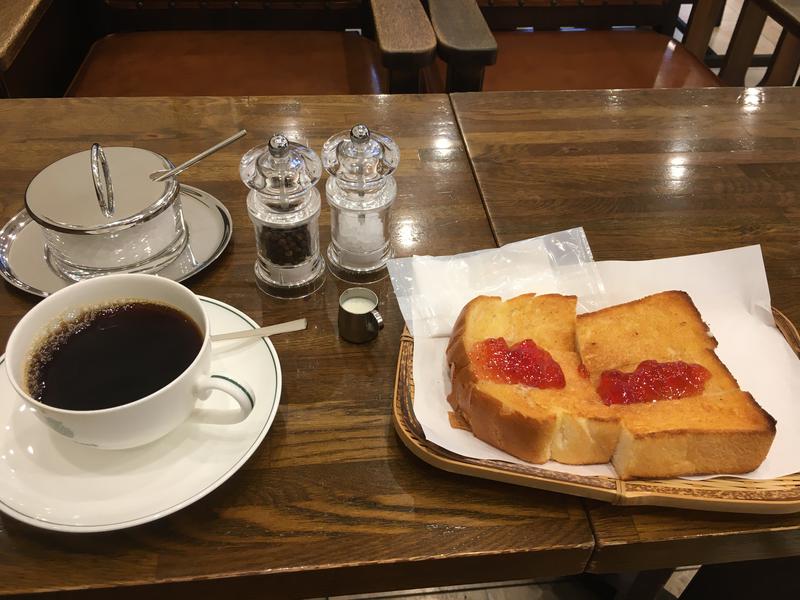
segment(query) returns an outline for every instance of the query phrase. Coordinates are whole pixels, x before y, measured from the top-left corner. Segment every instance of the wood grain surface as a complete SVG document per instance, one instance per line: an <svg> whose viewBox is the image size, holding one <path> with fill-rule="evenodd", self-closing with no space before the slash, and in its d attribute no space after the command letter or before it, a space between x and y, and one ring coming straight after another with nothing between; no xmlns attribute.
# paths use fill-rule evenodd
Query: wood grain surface
<svg viewBox="0 0 800 600"><path fill-rule="evenodd" d="M13 61L22 46L42 15L53 0L4 0L0 5L0 72L5 71Z"/></svg>
<svg viewBox="0 0 800 600"><path fill-rule="evenodd" d="M305 300L277 301L258 292L253 279L254 239L245 206L246 189L237 177L240 154L277 130L318 150L327 137L360 121L395 138L402 150L391 236L398 255L447 254L495 245L447 96L379 96L375 97L9 100L0 103L0 212L5 220L21 209L26 184L44 165L97 142L107 145L134 145L160 152L177 164L243 127L251 134L186 172L181 180L215 194L232 212L235 236L218 263L187 282L193 291L230 303L264 324L307 316L308 331L274 338L282 362L284 383L280 409L267 439L239 473L206 498L166 519L122 532L86 535L50 533L0 516L0 590L2 594L84 589L92 598L113 587L120 597L175 597L174 593L273 595L303 597L568 574L583 572L594 542L582 505L574 498L443 473L418 460L400 444L391 426L391 399L402 318L387 279L371 286L379 296L386 327L374 342L360 347L341 342L336 333L337 297L346 285L329 275L323 290ZM15 323L36 301L6 284L0 286L0 341L4 343ZM322 248L328 243L328 208L322 207Z"/></svg>
<svg viewBox="0 0 800 600"><path fill-rule="evenodd" d="M611 573L668 568L685 565L709 564L794 556L800 554L800 515L777 516L716 513L700 511L647 507L620 507L588 500L584 502L596 537L596 547L586 571L597 573Z"/></svg>
<svg viewBox="0 0 800 600"><path fill-rule="evenodd" d="M497 240L500 244L580 225L584 226L596 260L632 260L668 257L761 243L773 303L796 323L800 321L800 226L800 90L789 88L740 89L454 94L451 98ZM588 569L595 572L633 571L681 565L784 556L800 553L800 516L729 515L672 509L621 507L587 501L597 545Z"/></svg>
<svg viewBox="0 0 800 600"><path fill-rule="evenodd" d="M421 4L414 0L370 0L375 25L376 39L381 52L384 66L389 67L407 68L412 64L419 67L425 66L433 60L436 49L436 38L429 20Z"/></svg>
<svg viewBox="0 0 800 600"><path fill-rule="evenodd" d="M531 92L451 95L496 236L500 244L580 225L584 226L596 260L632 260L661 258L761 243L771 292L772 304L796 323L800 322L800 264L798 260L800 201L800 92L792 88L646 91Z"/></svg>
<svg viewBox="0 0 800 600"><path fill-rule="evenodd" d="M497 55L497 44L476 2L472 0L429 0L430 19L437 38L439 56L447 62L470 62L481 66L495 63Z"/></svg>

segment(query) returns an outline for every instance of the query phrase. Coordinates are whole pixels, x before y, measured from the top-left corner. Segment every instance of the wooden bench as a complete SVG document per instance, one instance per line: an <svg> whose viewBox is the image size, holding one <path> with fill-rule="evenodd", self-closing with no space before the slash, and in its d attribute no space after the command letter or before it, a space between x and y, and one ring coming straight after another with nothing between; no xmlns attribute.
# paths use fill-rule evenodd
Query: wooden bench
<svg viewBox="0 0 800 600"><path fill-rule="evenodd" d="M418 0L274 0L270 2L247 0L38 0L35 11L20 0L7 0L10 25L0 33L8 47L1 64L5 96L149 96L319 94L414 92L419 91L419 70L433 60L436 42L428 18Z"/></svg>

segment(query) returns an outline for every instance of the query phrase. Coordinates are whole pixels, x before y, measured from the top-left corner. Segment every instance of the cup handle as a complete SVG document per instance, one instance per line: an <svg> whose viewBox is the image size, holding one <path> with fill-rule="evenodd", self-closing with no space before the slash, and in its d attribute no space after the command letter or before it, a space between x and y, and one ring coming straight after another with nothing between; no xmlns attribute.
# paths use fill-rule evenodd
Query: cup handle
<svg viewBox="0 0 800 600"><path fill-rule="evenodd" d="M384 322L381 315L377 310L374 309L370 311L372 317L374 321L374 325L372 325L378 329L376 330L382 330L384 326Z"/></svg>
<svg viewBox="0 0 800 600"><path fill-rule="evenodd" d="M215 375L201 377L195 385L198 395L201 400L206 400L210 395L213 390L218 390L223 392L230 396L240 405L243 415L242 421L251 413L254 407L255 399L255 395L250 387L247 383L237 381L229 377L223 375L213 374Z"/></svg>

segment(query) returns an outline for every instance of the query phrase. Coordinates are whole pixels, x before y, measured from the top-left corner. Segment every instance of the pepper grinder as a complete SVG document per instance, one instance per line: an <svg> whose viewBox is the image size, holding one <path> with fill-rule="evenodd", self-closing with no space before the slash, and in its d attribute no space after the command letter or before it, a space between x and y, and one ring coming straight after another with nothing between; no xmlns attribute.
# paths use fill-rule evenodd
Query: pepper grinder
<svg viewBox="0 0 800 600"><path fill-rule="evenodd" d="M256 283L261 290L270 295L281 298L297 298L307 296L320 288L324 281L325 267L319 251L319 216L321 208L320 194L315 186L321 175L321 161L311 148L289 141L283 134L274 134L267 143L250 149L240 160L240 177L250 191L247 198L248 215L254 224L258 257L255 266Z"/></svg>
<svg viewBox="0 0 800 600"><path fill-rule="evenodd" d="M389 137L370 131L366 125L358 124L350 130L336 133L323 145L322 156L323 165L330 175L326 185L326 196L331 209L331 242L327 250L330 271L345 281L363 282L374 281L384 277L386 264L392 254L389 230L390 211L397 194L396 182L392 174L399 164L399 148Z"/></svg>

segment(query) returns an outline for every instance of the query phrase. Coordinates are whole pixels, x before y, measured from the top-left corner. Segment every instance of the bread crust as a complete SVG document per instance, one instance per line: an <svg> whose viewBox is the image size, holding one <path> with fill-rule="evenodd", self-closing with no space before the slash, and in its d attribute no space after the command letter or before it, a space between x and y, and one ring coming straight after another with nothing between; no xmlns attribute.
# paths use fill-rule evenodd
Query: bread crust
<svg viewBox="0 0 800 600"><path fill-rule="evenodd" d="M446 352L446 357L449 365L456 371L468 365L469 361L468 350L465 345L464 336L468 316L474 306L486 301L500 301L500 297L488 296L478 296L466 304L457 318L453 328Z"/></svg>
<svg viewBox="0 0 800 600"><path fill-rule="evenodd" d="M556 425L556 416L551 412L544 410L532 403L526 407L523 397L516 405L480 389L471 371L468 367L460 370L453 379L453 391L447 399L458 415L466 422L476 437L521 459L534 463L545 463L550 457L550 444ZM509 395L517 392L512 389L508 389Z"/></svg>
<svg viewBox="0 0 800 600"><path fill-rule="evenodd" d="M619 408L619 412L626 411L619 443L611 460L621 479L724 473L737 474L750 472L764 461L776 432L776 421L746 392L735 390L704 396ZM675 414L664 417L666 411L684 416L678 420Z"/></svg>
<svg viewBox="0 0 800 600"><path fill-rule="evenodd" d="M756 469L765 459L774 438L774 431L733 431L715 432L679 431L655 433L638 437L623 428L612 462L620 479L627 480L638 478L664 478L682 476L716 474L720 473L733 474L747 473Z"/></svg>

